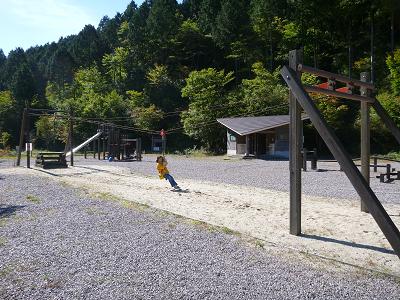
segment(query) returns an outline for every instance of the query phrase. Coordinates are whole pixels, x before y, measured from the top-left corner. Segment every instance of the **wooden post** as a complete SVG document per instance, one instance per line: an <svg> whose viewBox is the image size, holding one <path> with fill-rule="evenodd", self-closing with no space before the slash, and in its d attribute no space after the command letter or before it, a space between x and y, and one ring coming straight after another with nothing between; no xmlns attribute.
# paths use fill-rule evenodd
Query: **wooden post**
<svg viewBox="0 0 400 300"><path fill-rule="evenodd" d="M373 156L374 166L374 172L377 172L377 169L378 165L377 167L378 162L378 158L375 156L374 158Z"/></svg>
<svg viewBox="0 0 400 300"><path fill-rule="evenodd" d="M369 186L370 183L370 104L367 102L361 102L361 163L361 172L365 180L366 180ZM361 81L365 82L369 82L369 74L366 72L361 72ZM369 97L369 93L367 89L363 87L360 88L361 95ZM367 207L361 199L361 212L368 212Z"/></svg>
<svg viewBox="0 0 400 300"><path fill-rule="evenodd" d="M302 159L303 166L303 170L306 171L307 171L307 149L305 148L304 147L302 152L303 156L302 154L303 161Z"/></svg>
<svg viewBox="0 0 400 300"><path fill-rule="evenodd" d="M388 181L390 181L391 177L391 166L392 165L388 164L386 166L386 176Z"/></svg>
<svg viewBox="0 0 400 300"><path fill-rule="evenodd" d="M313 151L313 155L311 163L311 169L313 170L317 170L317 163L318 157L317 152L317 148L314 148Z"/></svg>
<svg viewBox="0 0 400 300"><path fill-rule="evenodd" d="M69 146L71 155L70 156L70 165L73 166L74 166L74 161L73 144L73 112L71 108L70 115L70 142Z"/></svg>
<svg viewBox="0 0 400 300"><path fill-rule="evenodd" d="M290 229L290 234L295 235L301 235L301 150L302 142L301 127L302 123L301 116L301 108L294 94L290 90L289 97L289 111L290 117L289 136L290 176L290 219L289 223ZM302 50L293 50L289 52L289 66L293 71L297 71L298 64L302 63Z"/></svg>
<svg viewBox="0 0 400 300"><path fill-rule="evenodd" d="M27 164L27 168L31 168L30 163L30 128L29 111L29 107L27 108L26 123L26 154Z"/></svg>
<svg viewBox="0 0 400 300"><path fill-rule="evenodd" d="M93 140L92 148L93 152L93 159L95 159L96 155L96 140L97 139Z"/></svg>
<svg viewBox="0 0 400 300"><path fill-rule="evenodd" d="M141 138L137 138L136 144L137 160L140 161L142 160L142 147Z"/></svg>
<svg viewBox="0 0 400 300"><path fill-rule="evenodd" d="M106 150L106 138L105 135L102 139L102 146L101 144L102 149L101 151L102 155L102 159L105 160ZM109 135L107 138L107 145L109 142ZM107 148L109 154L109 149L107 146ZM99 155L100 157L100 154Z"/></svg>
<svg viewBox="0 0 400 300"><path fill-rule="evenodd" d="M84 149L84 158L87 159L87 146L85 146Z"/></svg>
<svg viewBox="0 0 400 300"><path fill-rule="evenodd" d="M20 132L19 147L17 155L17 166L20 166L21 156L22 150L24 143L25 131L25 127L27 116L27 112L28 114L27 108L24 108L23 113L21 124Z"/></svg>
<svg viewBox="0 0 400 300"><path fill-rule="evenodd" d="M98 160L102 159L100 158L101 152L101 148L100 150L101 144L101 135L97 140L97 156Z"/></svg>

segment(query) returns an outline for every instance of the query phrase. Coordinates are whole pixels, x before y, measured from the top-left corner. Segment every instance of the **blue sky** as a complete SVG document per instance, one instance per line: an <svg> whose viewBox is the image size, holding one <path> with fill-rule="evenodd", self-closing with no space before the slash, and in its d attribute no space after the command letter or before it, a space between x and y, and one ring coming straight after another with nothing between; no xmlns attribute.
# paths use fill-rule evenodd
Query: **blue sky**
<svg viewBox="0 0 400 300"><path fill-rule="evenodd" d="M0 47L7 56L9 51L17 47L21 47L25 50L32 46L38 45L42 45L48 42L58 41L60 37L78 33L87 24L91 24L96 27L103 16L107 15L112 18L117 12L123 12L131 0L1 0L0 19ZM144 0L136 0L136 4L140 5Z"/></svg>

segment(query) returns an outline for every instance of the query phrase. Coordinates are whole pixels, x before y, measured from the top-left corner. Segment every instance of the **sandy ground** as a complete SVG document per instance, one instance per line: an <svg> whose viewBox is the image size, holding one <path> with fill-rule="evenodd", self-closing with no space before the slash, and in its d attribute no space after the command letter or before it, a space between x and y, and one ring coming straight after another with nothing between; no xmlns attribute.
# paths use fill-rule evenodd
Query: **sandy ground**
<svg viewBox="0 0 400 300"><path fill-rule="evenodd" d="M153 177L134 174L126 168L103 165L91 166L52 170L13 168L1 169L0 173L19 174L34 176L44 176L84 190L93 194L111 194L127 200L140 203L214 225L223 226L248 236L260 239L278 247L285 253L289 249L317 255L366 268L400 276L400 262L370 214L360 212L359 205L353 202L313 196L303 196L302 208L303 212L302 229L303 235L299 237L288 234L289 193L252 187L247 187L191 180L179 180L183 192L172 192L167 181L161 180L155 175ZM400 228L400 204L384 204L394 223Z"/></svg>

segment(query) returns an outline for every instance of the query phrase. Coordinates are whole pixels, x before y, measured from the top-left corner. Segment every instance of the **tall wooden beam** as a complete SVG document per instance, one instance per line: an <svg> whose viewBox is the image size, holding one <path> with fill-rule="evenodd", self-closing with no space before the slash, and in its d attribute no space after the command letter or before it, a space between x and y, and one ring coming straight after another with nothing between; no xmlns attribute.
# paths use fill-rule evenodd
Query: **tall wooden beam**
<svg viewBox="0 0 400 300"><path fill-rule="evenodd" d="M27 116L27 108L24 108L22 118L20 132L19 144L17 156L17 166L20 166L21 157L22 149L24 141L25 133L25 128Z"/></svg>
<svg viewBox="0 0 400 300"><path fill-rule="evenodd" d="M289 98L289 112L290 116L289 137L289 149L290 163L289 167L290 171L290 213L289 220L290 234L295 235L301 235L301 168L302 162L301 158L302 138L302 132L301 107L298 102L295 95L290 91ZM299 50L294 50L289 52L289 67L295 72L297 71L297 67L302 61L302 52Z"/></svg>
<svg viewBox="0 0 400 300"><path fill-rule="evenodd" d="M27 107L26 122L26 128L25 132L26 136L26 152L27 168L31 168L30 159L31 154L30 151L30 127L29 112L29 108L27 103Z"/></svg>
<svg viewBox="0 0 400 300"><path fill-rule="evenodd" d="M397 255L400 257L400 232L389 216L380 202L348 154L332 129L330 128L313 101L305 91L296 73L290 69L285 67L281 69L281 74L291 90L309 117L314 126L325 142L327 146L338 162L360 196Z"/></svg>
<svg viewBox="0 0 400 300"><path fill-rule="evenodd" d="M361 102L361 111L360 116L361 114L361 172L368 185L370 184L370 104L367 102ZM365 82L369 82L369 74L366 72L364 72L360 74L361 76L361 81ZM369 91L365 87L361 87L360 90L362 96L369 97ZM368 209L364 202L361 200L360 206L362 212L368 212Z"/></svg>

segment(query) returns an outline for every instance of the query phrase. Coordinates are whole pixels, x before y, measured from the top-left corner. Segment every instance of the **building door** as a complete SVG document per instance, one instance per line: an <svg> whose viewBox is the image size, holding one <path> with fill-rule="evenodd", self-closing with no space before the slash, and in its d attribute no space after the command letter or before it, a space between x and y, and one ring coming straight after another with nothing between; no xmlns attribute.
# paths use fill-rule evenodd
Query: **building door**
<svg viewBox="0 0 400 300"><path fill-rule="evenodd" d="M266 135L266 143L267 155L274 155L275 153L275 141L276 137L275 136L275 132L268 132Z"/></svg>
<svg viewBox="0 0 400 300"><path fill-rule="evenodd" d="M257 134L257 155L263 155L267 154L267 138L266 134Z"/></svg>

